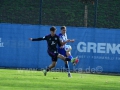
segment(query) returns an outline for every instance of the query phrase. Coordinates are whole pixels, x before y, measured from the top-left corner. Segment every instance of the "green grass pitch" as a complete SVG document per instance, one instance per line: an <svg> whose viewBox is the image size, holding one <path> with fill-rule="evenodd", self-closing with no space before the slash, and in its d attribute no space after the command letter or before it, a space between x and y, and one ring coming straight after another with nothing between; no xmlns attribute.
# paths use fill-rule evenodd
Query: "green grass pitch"
<svg viewBox="0 0 120 90"><path fill-rule="evenodd" d="M0 90L120 90L120 76L106 75L87 74L79 73L72 73L72 78L68 78L67 75L67 73L63 72L51 72L47 73L47 76L43 76L43 73L41 71L37 71L21 70L2 69L0 69L0 70Z"/></svg>

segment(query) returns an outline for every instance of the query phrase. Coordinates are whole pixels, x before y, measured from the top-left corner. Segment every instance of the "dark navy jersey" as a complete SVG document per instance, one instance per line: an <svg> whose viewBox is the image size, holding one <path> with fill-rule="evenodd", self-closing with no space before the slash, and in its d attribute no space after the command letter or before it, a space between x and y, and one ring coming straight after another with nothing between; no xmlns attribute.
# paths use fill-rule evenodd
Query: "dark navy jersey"
<svg viewBox="0 0 120 90"><path fill-rule="evenodd" d="M60 41L59 36L56 35L56 34L53 36L51 36L51 34L48 35L41 38L32 39L32 41L37 41L46 40L46 42L47 40L48 50L53 51L57 51L57 46L59 46L60 48L61 44Z"/></svg>

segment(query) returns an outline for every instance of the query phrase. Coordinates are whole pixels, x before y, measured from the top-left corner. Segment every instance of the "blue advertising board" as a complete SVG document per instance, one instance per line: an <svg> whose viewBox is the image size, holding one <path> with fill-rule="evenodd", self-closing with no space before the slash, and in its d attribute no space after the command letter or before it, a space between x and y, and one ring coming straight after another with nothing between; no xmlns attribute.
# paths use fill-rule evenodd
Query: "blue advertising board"
<svg viewBox="0 0 120 90"><path fill-rule="evenodd" d="M75 39L75 43L69 43L72 47L72 52L71 52L73 56L74 57L78 56L79 60L79 63L75 66L74 67L71 63L70 66L71 70L83 71L90 72L115 72L119 73L120 71L120 36L120 29L116 29L96 28L91 28L77 27L73 27L67 26L67 34L69 39ZM42 37L50 33L48 29L52 26L43 25L39 25L13 24L9 24L1 23L0 26L0 67L17 68L45 68L51 63L51 59L47 53L47 45L46 41L40 41L33 42L29 40L29 38L33 38ZM59 59L56 68L60 69L64 68L64 63L63 61ZM61 33L60 32L60 26L56 26L57 30L57 34Z"/></svg>

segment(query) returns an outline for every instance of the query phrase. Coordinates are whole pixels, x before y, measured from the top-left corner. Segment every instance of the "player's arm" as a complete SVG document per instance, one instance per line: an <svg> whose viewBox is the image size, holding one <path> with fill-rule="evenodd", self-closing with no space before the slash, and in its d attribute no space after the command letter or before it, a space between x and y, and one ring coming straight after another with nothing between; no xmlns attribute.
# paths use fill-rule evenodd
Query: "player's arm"
<svg viewBox="0 0 120 90"><path fill-rule="evenodd" d="M62 44L60 38L58 37L57 41L58 39L58 46L61 47L64 45Z"/></svg>
<svg viewBox="0 0 120 90"><path fill-rule="evenodd" d="M64 45L69 42L74 42L74 38L73 40L67 39L69 40L64 41L64 43L61 39L60 41L62 45Z"/></svg>
<svg viewBox="0 0 120 90"><path fill-rule="evenodd" d="M68 39L69 42L74 42L76 40L72 39Z"/></svg>
<svg viewBox="0 0 120 90"><path fill-rule="evenodd" d="M72 39L68 39L67 36L67 35L66 33L67 42L74 42L76 40Z"/></svg>
<svg viewBox="0 0 120 90"><path fill-rule="evenodd" d="M61 40L60 41L61 45L64 45L70 41L68 40L64 42Z"/></svg>
<svg viewBox="0 0 120 90"><path fill-rule="evenodd" d="M47 36L43 37L37 38L30 38L29 40L33 41L37 41L46 40L47 38Z"/></svg>
<svg viewBox="0 0 120 90"><path fill-rule="evenodd" d="M68 39L65 41L64 42L61 36L59 36L60 42L63 46L64 45L69 42L74 42L74 38L73 40Z"/></svg>
<svg viewBox="0 0 120 90"><path fill-rule="evenodd" d="M63 42L63 39L60 35L59 38L61 45L64 45L70 41L67 41Z"/></svg>

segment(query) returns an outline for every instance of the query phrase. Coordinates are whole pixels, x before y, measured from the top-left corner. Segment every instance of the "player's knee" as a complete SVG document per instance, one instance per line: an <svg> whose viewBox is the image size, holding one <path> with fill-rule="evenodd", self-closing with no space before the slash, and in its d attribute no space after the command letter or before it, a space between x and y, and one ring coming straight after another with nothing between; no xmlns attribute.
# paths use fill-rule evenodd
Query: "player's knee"
<svg viewBox="0 0 120 90"><path fill-rule="evenodd" d="M66 55L68 56L71 55L70 51L66 51Z"/></svg>
<svg viewBox="0 0 120 90"><path fill-rule="evenodd" d="M58 58L64 59L63 58L65 57L63 55L59 54L58 53Z"/></svg>
<svg viewBox="0 0 120 90"><path fill-rule="evenodd" d="M52 64L53 67L57 66L55 65L57 64Z"/></svg>

